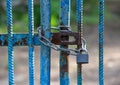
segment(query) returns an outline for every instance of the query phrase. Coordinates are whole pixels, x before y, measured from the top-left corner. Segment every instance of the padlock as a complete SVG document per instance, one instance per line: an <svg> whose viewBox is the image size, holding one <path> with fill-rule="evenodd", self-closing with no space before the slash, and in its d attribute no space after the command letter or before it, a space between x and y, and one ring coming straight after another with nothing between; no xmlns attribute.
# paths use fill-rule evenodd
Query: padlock
<svg viewBox="0 0 120 85"><path fill-rule="evenodd" d="M80 50L80 53L77 53L77 57L76 55L77 59L76 57L77 64L84 64L88 63L89 59L88 60L89 57L88 52L85 50ZM82 52L81 53L81 51L82 51Z"/></svg>

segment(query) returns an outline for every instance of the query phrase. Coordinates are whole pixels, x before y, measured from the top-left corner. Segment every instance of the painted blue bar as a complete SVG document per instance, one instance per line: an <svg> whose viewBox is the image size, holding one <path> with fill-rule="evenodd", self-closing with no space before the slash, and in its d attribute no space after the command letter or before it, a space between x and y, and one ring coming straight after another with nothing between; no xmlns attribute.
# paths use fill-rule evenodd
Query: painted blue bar
<svg viewBox="0 0 120 85"><path fill-rule="evenodd" d="M77 0L77 22L81 24L82 25L83 23L83 0ZM82 26L81 26L81 27L82 27Z"/></svg>
<svg viewBox="0 0 120 85"><path fill-rule="evenodd" d="M51 61L50 57L50 53L51 51L49 47L45 46L42 44L41 43L40 58L40 85L50 85L50 64L51 66L50 59ZM44 36L49 39L50 39L51 35L50 30L50 15L51 17L50 12L50 0L40 0L40 4L41 14L41 27L43 31Z"/></svg>
<svg viewBox="0 0 120 85"><path fill-rule="evenodd" d="M28 46L29 44L29 34L13 34L13 42L12 40L13 46ZM0 34L0 46L8 46L8 34ZM34 40L32 42L34 46L40 46L41 44L39 40L38 34L36 34L34 35L32 40Z"/></svg>
<svg viewBox="0 0 120 85"><path fill-rule="evenodd" d="M82 36L83 36L82 32L83 34L83 0L76 0L77 2L77 18L78 28L78 32L81 37L80 36L80 41ZM82 85L82 64L78 64L77 67L77 85ZM77 46L78 49L82 47L81 41L78 42L81 44Z"/></svg>
<svg viewBox="0 0 120 85"><path fill-rule="evenodd" d="M29 42L28 40L29 49L28 47L29 51L29 85L34 85L34 46L33 42L34 32L34 16L33 12L34 8L33 7L33 0L28 0L28 20L29 24L28 22L29 26L28 25L29 29L29 40L28 38Z"/></svg>
<svg viewBox="0 0 120 85"><path fill-rule="evenodd" d="M104 85L104 0L99 0L99 85Z"/></svg>
<svg viewBox="0 0 120 85"><path fill-rule="evenodd" d="M68 63L68 54L62 51L60 53L60 85L69 85L70 84L69 77L69 71L68 66L69 68ZM70 0L60 0L60 26L70 26ZM62 46L60 47L62 48L68 48L68 46L66 45Z"/></svg>
<svg viewBox="0 0 120 85"><path fill-rule="evenodd" d="M13 26L12 22L13 24L12 19L12 0L7 0L7 19L8 33L8 81L9 85L14 85L14 62L13 49L13 30L12 27L13 29L12 25Z"/></svg>

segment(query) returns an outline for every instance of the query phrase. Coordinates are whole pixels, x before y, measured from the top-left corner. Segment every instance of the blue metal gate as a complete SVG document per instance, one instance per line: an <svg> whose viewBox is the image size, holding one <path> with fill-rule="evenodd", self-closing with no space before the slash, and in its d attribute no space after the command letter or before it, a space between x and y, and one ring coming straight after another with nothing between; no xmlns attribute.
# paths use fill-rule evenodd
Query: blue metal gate
<svg viewBox="0 0 120 85"><path fill-rule="evenodd" d="M51 51L50 47L47 46L40 42L38 34L34 34L34 17L33 13L34 9L33 4L34 6L33 0L28 0L28 8L29 24L28 29L29 27L29 34L14 34L13 31L12 9L12 0L7 0L7 18L8 34L0 34L0 46L8 46L8 79L9 85L14 85L14 56L13 52L14 50L14 46L29 46L29 85L34 85L34 46L41 46L40 63L40 85L50 85L50 69L51 71L50 64L50 57ZM104 85L104 75L103 49L103 42L104 16L104 0L99 0L99 40L99 85ZM50 31L50 21L51 17L50 8L50 0L40 0L41 16L41 24L42 32L44 33L44 37L50 40L52 34ZM60 54L60 85L70 85L69 75L68 66L68 54L61 51ZM71 26L70 25L70 0L60 0L60 26L67 27ZM78 27L78 31L82 29L83 19L83 0L76 0L77 4L77 17ZM77 85L82 85L82 64L78 64L77 67ZM59 47L68 49L68 45L62 45Z"/></svg>

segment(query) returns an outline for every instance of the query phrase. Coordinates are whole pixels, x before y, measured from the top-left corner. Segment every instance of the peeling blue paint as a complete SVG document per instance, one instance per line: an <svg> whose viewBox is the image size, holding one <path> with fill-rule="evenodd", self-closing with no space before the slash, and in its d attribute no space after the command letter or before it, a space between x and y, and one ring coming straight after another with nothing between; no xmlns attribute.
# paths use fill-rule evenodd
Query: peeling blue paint
<svg viewBox="0 0 120 85"><path fill-rule="evenodd" d="M50 64L51 66L50 59L50 55L51 51L50 53L50 48L42 44L41 43L40 58L40 85L50 85ZM40 0L41 15L41 27L43 31L44 36L49 39L50 39L51 35L50 30L50 20L51 22L50 18L51 14L50 16L50 0Z"/></svg>
<svg viewBox="0 0 120 85"><path fill-rule="evenodd" d="M69 75L69 71L68 66L69 68L68 63L68 54L64 52L61 51L60 54L60 85L69 85L70 84ZM70 26L70 0L60 0L60 26ZM61 46L61 48L66 48L69 46L65 45L67 46L63 45L65 46Z"/></svg>
<svg viewBox="0 0 120 85"><path fill-rule="evenodd" d="M13 46L28 46L29 44L29 34L13 34ZM0 34L0 46L8 46L8 34ZM32 41L33 39L32 44L36 46L40 46L41 44L41 42L39 40L38 34L36 34L34 35Z"/></svg>

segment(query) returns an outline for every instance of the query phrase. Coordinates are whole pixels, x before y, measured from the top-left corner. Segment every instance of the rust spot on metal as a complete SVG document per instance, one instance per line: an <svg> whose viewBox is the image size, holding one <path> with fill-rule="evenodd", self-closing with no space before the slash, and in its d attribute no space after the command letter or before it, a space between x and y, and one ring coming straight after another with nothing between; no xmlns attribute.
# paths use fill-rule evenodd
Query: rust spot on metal
<svg viewBox="0 0 120 85"><path fill-rule="evenodd" d="M24 42L25 46L27 44L27 40L26 39L28 38L23 38L22 41L23 42Z"/></svg>
<svg viewBox="0 0 120 85"><path fill-rule="evenodd" d="M2 40L0 40L0 45L2 45Z"/></svg>
<svg viewBox="0 0 120 85"><path fill-rule="evenodd" d="M62 51L61 54L63 56L60 61L62 61L60 62L64 65L61 65L60 69L61 75L62 73L61 77L64 77L65 73L69 72L68 71L68 56L69 54L65 52ZM65 45L63 46L66 48L69 46Z"/></svg>
<svg viewBox="0 0 120 85"><path fill-rule="evenodd" d="M62 77L64 77L65 72L68 72L68 64L63 65L60 69L60 72L62 72Z"/></svg>
<svg viewBox="0 0 120 85"><path fill-rule="evenodd" d="M8 45L8 41L6 39L4 42L5 47L6 46Z"/></svg>
<svg viewBox="0 0 120 85"><path fill-rule="evenodd" d="M53 44L62 45L74 45L78 44L78 37L79 33L73 32L71 32L67 31L69 32L65 32L53 33L53 34L51 42L55 43ZM69 41L69 36L73 36L75 40L76 41Z"/></svg>
<svg viewBox="0 0 120 85"><path fill-rule="evenodd" d="M1 39L0 41L0 46L7 46L8 45L8 41L6 40L2 41Z"/></svg>
<svg viewBox="0 0 120 85"><path fill-rule="evenodd" d="M66 57L63 58L67 58L67 57L69 54L67 52L61 51L61 54ZM61 45L65 47L63 48L68 48L68 46L66 45Z"/></svg>
<svg viewBox="0 0 120 85"><path fill-rule="evenodd" d="M26 39L28 38L21 38L23 39L16 42L15 43L14 45L16 46L17 45L27 45L27 40Z"/></svg>

